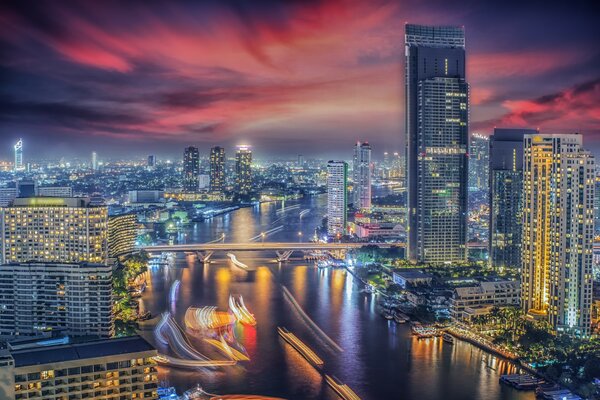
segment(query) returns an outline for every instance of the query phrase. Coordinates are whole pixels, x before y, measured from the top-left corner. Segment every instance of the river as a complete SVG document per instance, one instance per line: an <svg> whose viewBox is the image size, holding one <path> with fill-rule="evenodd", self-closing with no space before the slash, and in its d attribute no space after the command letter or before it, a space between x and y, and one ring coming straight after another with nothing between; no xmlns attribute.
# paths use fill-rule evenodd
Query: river
<svg viewBox="0 0 600 400"><path fill-rule="evenodd" d="M176 321L183 327L183 317L188 307L214 306L227 311L229 294L240 294L257 321L256 327L236 325L231 333L239 347L244 348L250 359L233 366L209 370L187 370L171 367L159 367L161 382L177 387L179 393L198 384L210 393L227 394L239 393L275 396L291 399L337 399L336 395L325 383L322 372L336 377L348 385L363 399L443 399L447 400L490 399L534 399L533 394L514 390L498 383L499 374L515 372L515 366L460 340L451 345L438 338L419 340L412 336L408 325L399 325L383 319L376 310L377 295L364 293L359 282L343 269L316 269L312 264L299 261L279 264L273 260L274 254L238 252L236 257L254 271L245 271L233 265L223 254L215 255L210 264L198 263L194 256L180 255L169 264L151 268L148 288L141 299L142 307L155 315L170 309ZM286 204L290 210L283 211L280 203L265 204L255 207L241 209L192 226L180 236L180 241L197 242L210 241L225 232L226 241L244 241L283 224L284 228L257 240L288 241L308 240L323 217L325 198L321 196ZM277 335L277 326L284 326L313 349L325 363L321 373ZM222 355L193 332L186 333L193 346L208 357L223 359ZM282 293L286 287L305 313L336 345L332 344L310 324ZM154 339L152 331L148 328L143 334L156 344L160 352L169 353L169 349ZM169 295L171 284L178 279L181 283L172 303ZM310 210L301 217L300 212Z"/></svg>

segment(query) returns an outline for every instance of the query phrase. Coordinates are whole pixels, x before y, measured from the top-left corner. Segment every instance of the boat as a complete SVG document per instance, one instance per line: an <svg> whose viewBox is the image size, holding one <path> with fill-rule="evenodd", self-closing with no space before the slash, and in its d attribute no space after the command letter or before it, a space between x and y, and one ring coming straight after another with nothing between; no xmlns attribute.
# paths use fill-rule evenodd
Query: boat
<svg viewBox="0 0 600 400"><path fill-rule="evenodd" d="M533 390L541 384L546 383L543 379L527 374L509 374L507 375L502 375L499 380L502 384L503 383L510 385L519 390Z"/></svg>
<svg viewBox="0 0 600 400"><path fill-rule="evenodd" d="M311 349L297 337L293 333L289 332L286 328L282 327L278 327L277 329L280 336L297 351L308 361L313 365L320 366L324 364L323 360L314 353L315 352Z"/></svg>
<svg viewBox="0 0 600 400"><path fill-rule="evenodd" d="M401 324L403 324L407 322L407 320L403 318L400 314L396 313L393 316L395 322Z"/></svg>
<svg viewBox="0 0 600 400"><path fill-rule="evenodd" d="M392 320L394 318L392 314L388 311L387 310L383 311L381 315L387 320Z"/></svg>
<svg viewBox="0 0 600 400"><path fill-rule="evenodd" d="M344 400L360 400L360 397L348 386L340 381L334 376L325 375L325 379L328 385Z"/></svg>
<svg viewBox="0 0 600 400"><path fill-rule="evenodd" d="M444 332L442 336L443 341L444 341L450 344L454 344L454 337L448 333L446 332Z"/></svg>

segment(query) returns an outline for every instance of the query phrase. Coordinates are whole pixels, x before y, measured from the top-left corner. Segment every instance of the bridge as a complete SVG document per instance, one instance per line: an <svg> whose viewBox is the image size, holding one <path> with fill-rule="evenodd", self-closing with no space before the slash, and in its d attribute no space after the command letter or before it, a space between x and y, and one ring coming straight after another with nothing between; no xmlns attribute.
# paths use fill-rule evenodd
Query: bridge
<svg viewBox="0 0 600 400"><path fill-rule="evenodd" d="M236 243L221 243L209 242L207 243L179 244L173 245L156 245L141 247L146 251L150 253L157 252L195 252L202 261L208 262L213 253L217 251L225 251L229 252L238 251L276 251L278 261L287 261L294 251L345 251L369 245L375 245L381 248L389 248L394 246L405 247L404 243L393 244L387 243L325 243L303 242L258 242Z"/></svg>

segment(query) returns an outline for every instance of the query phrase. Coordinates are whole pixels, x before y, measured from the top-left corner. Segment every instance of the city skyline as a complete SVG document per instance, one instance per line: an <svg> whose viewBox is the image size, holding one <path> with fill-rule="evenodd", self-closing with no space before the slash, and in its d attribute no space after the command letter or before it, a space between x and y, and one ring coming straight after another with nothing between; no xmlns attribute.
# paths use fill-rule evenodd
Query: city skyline
<svg viewBox="0 0 600 400"><path fill-rule="evenodd" d="M513 2L490 5L463 2L461 7L439 3L381 2L368 4L327 2L250 5L236 2L215 4L157 3L151 8L131 4L126 13L135 17L135 23L125 23L123 10L115 3L70 7L48 3L4 3L0 47L8 56L2 65L3 88L0 94L0 159L9 159L12 146L21 136L28 145L25 150L45 158L69 154L89 157L90 152L119 155L149 153L172 157L189 145L209 148L214 145L233 147L243 142L253 145L259 155L304 153L326 158L342 154L335 144L340 138L368 140L375 148L392 153L403 147L403 31L405 22L441 25L463 25L470 39L467 78L472 86L471 131L489 135L494 126L510 128L531 127L554 133L581 132L592 150L598 150L599 123L597 62L600 55L594 41L599 28L593 25L592 12L582 3L545 5L543 14L534 6L519 6L519 13L513 13ZM508 16L512 23L510 31L502 28ZM310 145L317 137L321 144L318 150ZM560 24L561 30L539 29Z"/></svg>

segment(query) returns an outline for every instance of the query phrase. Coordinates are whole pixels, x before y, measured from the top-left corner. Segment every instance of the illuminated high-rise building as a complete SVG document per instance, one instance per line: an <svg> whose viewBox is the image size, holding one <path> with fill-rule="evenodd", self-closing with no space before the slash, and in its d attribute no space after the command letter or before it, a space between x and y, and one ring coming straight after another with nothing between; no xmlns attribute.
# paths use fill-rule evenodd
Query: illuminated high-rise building
<svg viewBox="0 0 600 400"><path fill-rule="evenodd" d="M60 342L56 344L20 343L14 346L8 344L8 350L0 353L0 380L3 398L16 400L31 399L57 400L74 399L140 399L149 400L158 399L158 375L155 358L157 354L156 349L140 336L130 336L118 338L88 341Z"/></svg>
<svg viewBox="0 0 600 400"><path fill-rule="evenodd" d="M197 191L198 187L199 163L199 150L195 147L191 146L186 148L184 152L183 165L183 186L186 191Z"/></svg>
<svg viewBox="0 0 600 400"><path fill-rule="evenodd" d="M370 209L371 205L371 176L372 172L371 157L371 146L366 142L363 143L357 142L354 149L353 168L353 204L355 209Z"/></svg>
<svg viewBox="0 0 600 400"><path fill-rule="evenodd" d="M524 187L522 254L522 307L530 316L546 319L557 330L580 336L590 335L591 320L594 204L594 181L595 173L593 156L582 147L582 136L578 134L529 134L524 137L523 189Z"/></svg>
<svg viewBox="0 0 600 400"><path fill-rule="evenodd" d="M347 216L347 184L348 166L346 162L342 161L329 161L327 165L327 232L330 237L338 237L346 234Z"/></svg>
<svg viewBox="0 0 600 400"><path fill-rule="evenodd" d="M435 264L440 264L466 261L468 166L468 85L465 79L465 39L463 27L422 26L407 24L405 28L406 130L407 183L408 201L408 254L411 261Z"/></svg>
<svg viewBox="0 0 600 400"><path fill-rule="evenodd" d="M488 137L474 132L471 136L471 142L469 150L469 187L481 191L488 191L489 189L489 139Z"/></svg>
<svg viewBox="0 0 600 400"><path fill-rule="evenodd" d="M81 198L31 197L29 198L16 198L11 205L0 210L1 222L0 229L1 235L2 263L17 263L34 261L39 262L52 262L75 263L85 262L107 264L107 206L92 206L89 200Z"/></svg>
<svg viewBox="0 0 600 400"><path fill-rule="evenodd" d="M137 213L124 213L122 214L110 215L108 218L108 256L111 258L116 258L130 254L134 252L135 242L137 235Z"/></svg>
<svg viewBox="0 0 600 400"><path fill-rule="evenodd" d="M510 268L517 270L521 268L521 248L523 205L523 141L525 134L534 134L538 131L531 129L503 129L497 128L489 140L489 186L489 206L490 210L489 233L489 257L491 266L495 268Z"/></svg>
<svg viewBox="0 0 600 400"><path fill-rule="evenodd" d="M216 146L211 148L210 155L210 191L216 193L222 193L224 189L225 183L225 149L222 147Z"/></svg>
<svg viewBox="0 0 600 400"><path fill-rule="evenodd" d="M97 171L98 169L98 157L96 152L94 151L91 156L91 163L92 171Z"/></svg>
<svg viewBox="0 0 600 400"><path fill-rule="evenodd" d="M154 168L156 165L156 156L154 155L148 155L147 160L147 167L150 169Z"/></svg>
<svg viewBox="0 0 600 400"><path fill-rule="evenodd" d="M23 157L23 142L20 138L14 146L14 170L16 171L20 171L24 170Z"/></svg>
<svg viewBox="0 0 600 400"><path fill-rule="evenodd" d="M241 145L243 146L238 146L236 154L236 190L239 195L247 195L252 192L252 153L249 146Z"/></svg>

